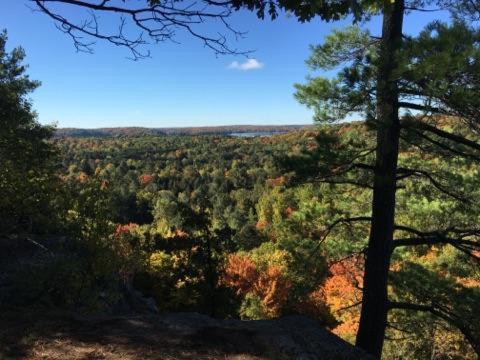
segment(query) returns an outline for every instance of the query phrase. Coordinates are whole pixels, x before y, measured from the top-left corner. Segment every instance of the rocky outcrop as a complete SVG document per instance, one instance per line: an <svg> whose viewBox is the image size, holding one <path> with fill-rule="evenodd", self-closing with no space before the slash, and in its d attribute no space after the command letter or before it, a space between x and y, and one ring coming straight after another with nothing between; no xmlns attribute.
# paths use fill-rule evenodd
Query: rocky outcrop
<svg viewBox="0 0 480 360"><path fill-rule="evenodd" d="M241 342L249 342L262 352L261 357L268 359L288 359L305 360L328 359L371 359L371 357L320 326L314 321L302 316L290 316L272 320L243 321L239 320L219 320L203 315L195 313L174 313L160 316L158 320L164 327L169 329L173 332L201 341L217 343L229 344L233 347L241 345Z"/></svg>
<svg viewBox="0 0 480 360"><path fill-rule="evenodd" d="M86 317L64 312L36 313L27 310L22 312L16 311L5 311L0 313L0 359L56 359L60 360L87 359L118 360L154 359L159 360L171 359L194 360L279 360L288 359L297 360L338 359L366 360L371 358L362 351L349 344L307 318L299 316L291 316L272 320L252 321L230 320L220 320L196 313L178 313L159 315L145 315Z"/></svg>

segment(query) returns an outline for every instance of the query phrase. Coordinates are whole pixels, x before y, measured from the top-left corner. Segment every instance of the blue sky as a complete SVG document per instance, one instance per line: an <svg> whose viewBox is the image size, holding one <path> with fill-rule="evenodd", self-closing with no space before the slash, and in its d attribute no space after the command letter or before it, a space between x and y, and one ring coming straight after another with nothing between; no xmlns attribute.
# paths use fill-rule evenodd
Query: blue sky
<svg viewBox="0 0 480 360"><path fill-rule="evenodd" d="M283 15L275 21L261 21L249 12L237 12L231 22L241 30L249 31L246 37L232 45L242 49L255 49L250 61L242 56L216 56L213 52L203 47L199 41L180 34L181 44L165 43L150 46L151 58L135 62L127 59L128 51L99 41L94 47L95 55L76 52L70 39L55 28L51 20L41 13L34 13L27 6L29 0L1 0L0 5L0 28L6 28L9 35L8 47L21 45L25 49L31 77L41 81L42 85L32 96L41 123L56 123L60 127L77 127L86 128L128 126L164 127L240 124L300 124L311 123L312 112L295 102L293 83L303 81L308 71L304 61L309 55L309 44L318 44L331 29L347 25L348 21L327 24L318 19L302 25L294 20ZM406 32L415 34L428 22L435 18L447 19L444 13L417 13L407 17ZM367 26L377 35L380 27L379 19L373 19ZM217 31L217 25L208 24L204 31ZM105 24L110 25L112 19L106 17Z"/></svg>

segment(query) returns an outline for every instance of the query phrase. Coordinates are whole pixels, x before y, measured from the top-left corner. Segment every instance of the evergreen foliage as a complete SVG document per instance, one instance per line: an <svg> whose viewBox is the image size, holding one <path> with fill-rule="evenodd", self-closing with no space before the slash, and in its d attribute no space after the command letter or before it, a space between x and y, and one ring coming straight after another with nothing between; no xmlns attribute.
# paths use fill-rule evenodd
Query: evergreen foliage
<svg viewBox="0 0 480 360"><path fill-rule="evenodd" d="M1 196L0 205L0 234L4 236L17 233L35 227L38 231L49 222L48 215L51 198L55 186L53 177L55 152L53 146L48 141L52 134L52 128L39 124L28 95L39 86L39 82L30 79L26 72L26 67L23 63L25 55L21 48L15 48L9 53L6 48L7 34L5 30L0 35L0 162L2 169L0 173L0 192Z"/></svg>

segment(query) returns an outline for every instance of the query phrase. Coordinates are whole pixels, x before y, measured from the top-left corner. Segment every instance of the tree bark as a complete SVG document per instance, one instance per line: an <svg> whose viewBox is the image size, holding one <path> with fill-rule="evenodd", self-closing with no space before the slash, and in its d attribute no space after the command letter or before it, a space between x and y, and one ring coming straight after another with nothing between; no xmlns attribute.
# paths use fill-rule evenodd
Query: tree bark
<svg viewBox="0 0 480 360"><path fill-rule="evenodd" d="M387 320L388 306L387 286L389 267L393 241L395 209L395 200L398 152L400 128L399 117L399 98L398 81L396 71L398 67L398 58L402 42L402 32L404 9L404 0L384 1L382 34L377 83L377 141L376 160L374 174L374 185L372 205L372 217L370 234L366 257L363 290L362 306L359 329L357 334L356 345L376 357L381 357Z"/></svg>

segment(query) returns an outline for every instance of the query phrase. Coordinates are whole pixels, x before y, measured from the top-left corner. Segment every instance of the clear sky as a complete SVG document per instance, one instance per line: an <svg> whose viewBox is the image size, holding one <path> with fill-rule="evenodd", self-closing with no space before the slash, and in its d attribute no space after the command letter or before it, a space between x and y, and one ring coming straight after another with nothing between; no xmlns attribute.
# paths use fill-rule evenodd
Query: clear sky
<svg viewBox="0 0 480 360"><path fill-rule="evenodd" d="M0 0L0 28L6 28L9 35L8 48L20 45L25 48L31 77L41 81L42 85L32 96L41 123L56 122L59 127L78 127L85 128L131 126L160 127L242 124L305 124L311 122L311 112L295 101L293 83L303 81L308 71L304 61L309 55L309 44L319 44L332 28L347 25L348 21L327 24L318 19L303 25L284 15L274 22L258 20L255 15L247 12L236 13L232 19L233 24L241 30L249 31L246 37L233 45L241 49L255 49L250 61L244 57L222 56L217 57L197 40L179 34L181 44L165 43L150 46L151 58L134 62L126 58L128 51L100 41L94 46L95 54L91 55L76 52L70 39L55 28L53 22L43 14L33 12L27 6L29 0ZM416 13L407 17L406 25L407 33L415 34L428 22L435 18L447 19L443 13ZM373 19L367 26L377 35L380 25L378 19ZM213 25L205 25L208 31L218 30ZM104 19L107 25L112 19Z"/></svg>

